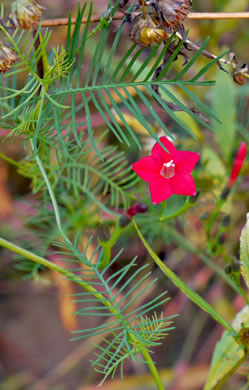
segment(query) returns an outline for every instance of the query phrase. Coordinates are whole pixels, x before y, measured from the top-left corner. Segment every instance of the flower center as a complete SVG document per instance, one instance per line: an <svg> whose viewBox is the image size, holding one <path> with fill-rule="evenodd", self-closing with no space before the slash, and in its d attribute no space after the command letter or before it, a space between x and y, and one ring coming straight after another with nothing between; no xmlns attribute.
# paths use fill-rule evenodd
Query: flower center
<svg viewBox="0 0 249 390"><path fill-rule="evenodd" d="M168 163L164 163L160 172L161 176L163 176L165 178L172 178L175 174L175 163L174 165L173 160L169 161Z"/></svg>

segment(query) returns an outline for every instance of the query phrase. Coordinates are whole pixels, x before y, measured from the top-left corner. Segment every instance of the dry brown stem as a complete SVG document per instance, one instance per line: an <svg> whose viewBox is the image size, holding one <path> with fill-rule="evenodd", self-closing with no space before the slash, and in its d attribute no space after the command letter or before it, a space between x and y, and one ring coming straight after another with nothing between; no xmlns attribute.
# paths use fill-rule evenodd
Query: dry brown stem
<svg viewBox="0 0 249 390"><path fill-rule="evenodd" d="M189 13L187 18L191 20L201 20L222 19L249 19L249 12L244 12L224 13L209 12L207 13ZM63 18L59 19L53 19L43 20L42 22L42 26L45 27L50 27L67 25L68 23L68 18ZM120 12L118 12L113 16L113 20L122 20L124 16L124 14ZM91 18L91 23L95 23L100 21L102 15L93 15ZM82 24L86 23L88 18L84 17L82 20ZM72 18L70 23L75 24L76 22L76 18Z"/></svg>

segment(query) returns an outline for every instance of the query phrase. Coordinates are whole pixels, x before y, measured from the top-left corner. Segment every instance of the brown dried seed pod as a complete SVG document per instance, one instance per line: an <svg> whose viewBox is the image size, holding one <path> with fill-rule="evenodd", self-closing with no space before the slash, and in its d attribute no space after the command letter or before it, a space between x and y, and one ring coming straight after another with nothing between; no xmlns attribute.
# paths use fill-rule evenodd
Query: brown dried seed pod
<svg viewBox="0 0 249 390"><path fill-rule="evenodd" d="M236 83L240 85L244 85L246 82L246 78L244 74L239 72L235 72L233 75L233 79Z"/></svg>
<svg viewBox="0 0 249 390"><path fill-rule="evenodd" d="M229 55L229 64L233 69L233 79L236 83L240 85L244 85L246 82L246 75L248 72L248 68L247 64L243 64L241 67L239 64L236 56L232 51Z"/></svg>
<svg viewBox="0 0 249 390"><path fill-rule="evenodd" d="M36 3L36 1L32 0L17 0L12 4L11 11L11 18L14 24L18 27L22 29L28 30L36 28L39 24L41 18L43 7Z"/></svg>
<svg viewBox="0 0 249 390"><path fill-rule="evenodd" d="M153 18L148 15L147 15L146 19L144 19L139 15L135 20L133 23L132 28L130 34L131 39L136 43L141 45L142 46L147 47L154 46L158 43L163 40L165 41L167 39L167 35L165 31L153 20Z"/></svg>
<svg viewBox="0 0 249 390"><path fill-rule="evenodd" d="M17 59L17 57L14 51L11 49L5 46L0 42L0 73L4 73L10 69L11 69L11 67L15 62Z"/></svg>
<svg viewBox="0 0 249 390"><path fill-rule="evenodd" d="M239 339L241 343L242 344L246 346L249 346L249 328L247 327L242 327L239 332Z"/></svg>
<svg viewBox="0 0 249 390"><path fill-rule="evenodd" d="M183 24L184 20L187 16L190 8L192 4L192 0L158 0L151 3L157 11L162 24L166 27L173 29L176 32L182 24Z"/></svg>

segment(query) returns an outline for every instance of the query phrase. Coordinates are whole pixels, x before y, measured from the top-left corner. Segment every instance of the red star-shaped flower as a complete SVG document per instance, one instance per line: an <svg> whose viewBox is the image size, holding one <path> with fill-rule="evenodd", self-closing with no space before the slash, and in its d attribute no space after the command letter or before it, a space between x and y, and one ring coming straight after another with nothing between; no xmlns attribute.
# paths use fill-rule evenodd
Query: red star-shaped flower
<svg viewBox="0 0 249 390"><path fill-rule="evenodd" d="M160 138L161 143L164 145L168 152L166 152L157 142L152 149L151 156L145 157L136 162L132 166L132 168L142 180L150 183L150 189L152 201L155 205L167 199L174 194L189 196L194 196L196 193L195 184L191 173L200 157L199 153L184 151L178 151L172 143L165 136Z"/></svg>

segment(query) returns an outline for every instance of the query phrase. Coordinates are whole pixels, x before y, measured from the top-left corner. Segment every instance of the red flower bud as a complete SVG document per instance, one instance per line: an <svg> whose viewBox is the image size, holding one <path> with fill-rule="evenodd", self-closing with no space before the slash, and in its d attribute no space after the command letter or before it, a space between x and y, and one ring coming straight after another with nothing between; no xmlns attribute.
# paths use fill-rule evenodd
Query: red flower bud
<svg viewBox="0 0 249 390"><path fill-rule="evenodd" d="M148 211L148 206L145 204L137 204L137 213L144 213Z"/></svg>
<svg viewBox="0 0 249 390"><path fill-rule="evenodd" d="M247 150L247 147L245 142L242 142L235 157L234 163L233 165L231 174L229 178L228 185L229 189L231 189L237 179L245 159Z"/></svg>
<svg viewBox="0 0 249 390"><path fill-rule="evenodd" d="M135 216L136 214L140 213L144 213L148 210L148 206L145 204L136 203L134 204L127 210L126 215L131 218Z"/></svg>

